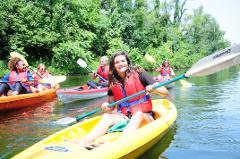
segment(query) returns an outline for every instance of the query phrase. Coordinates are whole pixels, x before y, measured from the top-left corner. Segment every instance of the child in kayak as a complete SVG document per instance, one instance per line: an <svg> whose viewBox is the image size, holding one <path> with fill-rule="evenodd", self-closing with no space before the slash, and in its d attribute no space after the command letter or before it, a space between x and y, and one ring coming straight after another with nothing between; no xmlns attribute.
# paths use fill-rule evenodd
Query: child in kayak
<svg viewBox="0 0 240 159"><path fill-rule="evenodd" d="M38 68L38 70L33 72L33 76L34 80L40 80L44 78L51 77L52 75L46 70L46 66L43 64L39 64L37 68ZM52 84L47 84L37 83L35 87L40 91L50 89L52 87L54 87L50 85Z"/></svg>

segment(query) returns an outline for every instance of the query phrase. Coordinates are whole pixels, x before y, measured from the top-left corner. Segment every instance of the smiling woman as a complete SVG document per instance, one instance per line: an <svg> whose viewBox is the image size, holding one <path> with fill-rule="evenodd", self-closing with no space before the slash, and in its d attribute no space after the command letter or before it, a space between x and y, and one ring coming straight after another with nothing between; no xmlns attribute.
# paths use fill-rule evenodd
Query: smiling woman
<svg viewBox="0 0 240 159"><path fill-rule="evenodd" d="M169 93L165 87L161 87L154 90L153 91L153 87L155 82L150 76L146 74L143 69L133 66L126 52L120 51L113 54L110 60L109 75L109 80L108 103L103 103L101 107L103 111L107 112L103 116L101 120L92 130L89 134L78 142L80 144L86 147L90 148L96 144L91 143L98 137L103 135L107 132L109 127L123 121L129 121L120 138L134 131L140 127L142 122L150 123L154 120L152 109L152 102L151 98L148 93L152 92L166 95ZM115 106L109 107L109 103L114 103L114 102L135 94L141 91L147 91Z"/></svg>
<svg viewBox="0 0 240 159"><path fill-rule="evenodd" d="M18 57L11 57L11 58L8 63L8 67L10 68L10 73L5 75L2 79L2 81L6 81L0 85L0 96L11 96L21 94L25 94L31 92L36 92L36 89L27 81L32 81L33 79L32 75L28 69L27 68L27 63L23 62L25 61ZM15 82L18 81L20 82Z"/></svg>

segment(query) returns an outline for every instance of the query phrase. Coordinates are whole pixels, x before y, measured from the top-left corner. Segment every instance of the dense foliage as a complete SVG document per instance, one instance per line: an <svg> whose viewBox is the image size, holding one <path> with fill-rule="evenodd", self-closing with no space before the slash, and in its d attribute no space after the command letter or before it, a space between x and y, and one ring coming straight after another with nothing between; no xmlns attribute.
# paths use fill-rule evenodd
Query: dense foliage
<svg viewBox="0 0 240 159"><path fill-rule="evenodd" d="M224 32L220 30L219 26L215 19L209 15L204 13L201 7L195 10L190 14L185 14L186 8L185 9L186 0L171 0L167 1L145 0L62 0L56 1L52 0L1 0L0 7L0 66L4 68L8 60L9 52L13 51L17 51L25 55L30 64L35 67L39 63L44 63L48 66L50 70L56 73L84 73L86 70L79 67L76 63L77 59L81 57L92 67L96 66L100 55L106 55L110 56L115 50L123 50L128 52L134 63L148 69L156 68L164 59L168 59L175 68L187 68L198 59L215 51L229 46L229 42L223 39ZM154 65L147 63L143 57L147 53L154 56L159 63Z"/></svg>

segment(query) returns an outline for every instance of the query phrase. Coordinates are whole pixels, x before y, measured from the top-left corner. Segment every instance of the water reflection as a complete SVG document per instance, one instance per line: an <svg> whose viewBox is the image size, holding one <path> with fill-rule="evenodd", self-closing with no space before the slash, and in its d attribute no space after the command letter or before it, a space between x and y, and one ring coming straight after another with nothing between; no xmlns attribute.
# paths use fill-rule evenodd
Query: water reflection
<svg viewBox="0 0 240 159"><path fill-rule="evenodd" d="M239 68L231 68L231 69L206 77L191 79L195 86L189 90L177 89L173 92L174 102L178 107L178 118L176 123L178 127L173 143L169 149L164 154L169 158L192 158L194 155L194 158L238 158L240 155L236 149L240 149L239 142L240 127L239 118L240 120L238 103L240 102L240 80L238 72Z"/></svg>

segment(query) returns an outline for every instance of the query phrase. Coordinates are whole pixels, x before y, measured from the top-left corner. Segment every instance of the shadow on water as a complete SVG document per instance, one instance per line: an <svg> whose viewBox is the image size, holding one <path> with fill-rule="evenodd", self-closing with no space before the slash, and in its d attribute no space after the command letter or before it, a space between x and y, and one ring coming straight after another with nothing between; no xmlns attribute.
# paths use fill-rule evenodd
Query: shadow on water
<svg viewBox="0 0 240 159"><path fill-rule="evenodd" d="M164 157L164 152L170 145L174 139L174 136L176 132L176 127L174 126L172 127L171 127L167 133L163 136L163 138L147 151L142 155L137 159L145 159L147 158L152 159L166 159L168 158Z"/></svg>

